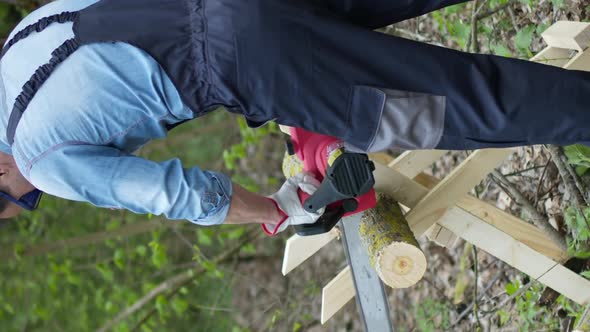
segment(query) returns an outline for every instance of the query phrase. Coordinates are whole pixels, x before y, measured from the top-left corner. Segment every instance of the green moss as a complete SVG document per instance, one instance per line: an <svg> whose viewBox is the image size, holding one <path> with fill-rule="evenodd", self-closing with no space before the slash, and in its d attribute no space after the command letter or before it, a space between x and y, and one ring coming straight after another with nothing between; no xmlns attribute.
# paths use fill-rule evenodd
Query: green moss
<svg viewBox="0 0 590 332"><path fill-rule="evenodd" d="M379 252L393 242L403 242L418 246L417 242L407 223L397 202L387 195L380 193L377 195L378 203L376 207L365 212L361 220L359 231L360 236L368 252L371 265L375 267L375 262Z"/></svg>

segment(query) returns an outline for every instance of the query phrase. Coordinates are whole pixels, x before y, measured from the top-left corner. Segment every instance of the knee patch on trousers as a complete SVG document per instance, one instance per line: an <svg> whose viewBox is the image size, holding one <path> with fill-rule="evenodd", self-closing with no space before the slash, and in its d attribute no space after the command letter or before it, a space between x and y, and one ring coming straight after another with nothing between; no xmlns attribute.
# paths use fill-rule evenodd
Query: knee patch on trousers
<svg viewBox="0 0 590 332"><path fill-rule="evenodd" d="M355 86L353 93L352 112L380 112L377 129L368 147L367 152L376 152L390 148L413 149L430 149L436 147L441 139L444 127L444 118L446 101L446 97L422 93L364 86ZM361 105L379 105L376 110L369 110Z"/></svg>

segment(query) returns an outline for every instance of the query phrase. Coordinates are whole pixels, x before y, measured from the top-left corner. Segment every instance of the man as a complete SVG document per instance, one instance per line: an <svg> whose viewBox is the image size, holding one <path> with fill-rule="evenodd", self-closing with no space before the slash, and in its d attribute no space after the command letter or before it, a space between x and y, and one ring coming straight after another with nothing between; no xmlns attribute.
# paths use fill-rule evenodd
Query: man
<svg viewBox="0 0 590 332"><path fill-rule="evenodd" d="M202 115L222 105L231 112L242 114L253 128L273 120L285 125L299 127L343 139L350 150L377 151L391 147L412 148L469 149L543 143L571 143L588 141L590 122L583 116L590 104L590 75L512 59L462 53L380 34L371 30L456 3L462 0L433 1L347 0L59 0L29 15L13 32L3 50L0 72L6 95L0 95L2 126L7 132L0 135L0 188L10 203L1 216L14 215L21 207L34 208L38 189L63 198L89 202L97 206L123 208L139 213L163 214L170 219L185 219L204 225L251 222L267 224L264 230L273 235L290 224L314 222L318 215L304 212L295 194L299 187L311 193L318 185L309 175L301 174L285 184L271 199L244 190L221 173L183 167L177 159L157 164L130 154L149 140L166 136L167 130L180 123Z"/></svg>

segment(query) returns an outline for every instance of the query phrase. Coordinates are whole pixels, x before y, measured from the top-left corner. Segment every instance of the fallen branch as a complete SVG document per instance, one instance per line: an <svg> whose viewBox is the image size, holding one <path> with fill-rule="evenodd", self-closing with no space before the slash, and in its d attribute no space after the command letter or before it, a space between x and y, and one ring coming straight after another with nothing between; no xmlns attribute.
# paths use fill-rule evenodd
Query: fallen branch
<svg viewBox="0 0 590 332"><path fill-rule="evenodd" d="M585 190L581 180L575 171L575 170L569 163L563 151L559 146L551 145L545 145L550 154L562 178L567 189L573 196L576 204L580 207L590 205L590 203L584 194Z"/></svg>
<svg viewBox="0 0 590 332"><path fill-rule="evenodd" d="M161 283L141 298L118 314L116 317L109 321L103 326L96 331L99 332L105 332L110 330L118 324L139 310L159 295L171 289L179 289L185 284L191 281L197 276L206 272L206 269L202 266L185 271L168 279ZM251 231L239 242L234 246L210 260L214 264L219 264L229 259L236 253L247 243L252 241L263 233L256 228ZM146 317L140 321L145 322L150 317Z"/></svg>
<svg viewBox="0 0 590 332"><path fill-rule="evenodd" d="M478 310L479 312L478 295L477 291L478 287L479 270L478 267L478 258L477 247L473 245L474 275L475 280L474 283L474 289L473 294L474 292L473 307L473 312L475 317L476 323L476 330L480 332L482 324L479 317Z"/></svg>
<svg viewBox="0 0 590 332"><path fill-rule="evenodd" d="M486 287L482 290L481 294L478 295L478 301L483 299L485 295L500 278L504 275L504 271L502 269L502 271L498 273ZM475 304L474 300L468 307L464 309L449 328L451 328L457 325L461 322L463 318L473 310Z"/></svg>
<svg viewBox="0 0 590 332"><path fill-rule="evenodd" d="M470 31L470 35L468 39L465 47L465 51L468 52L473 48L473 52L478 52L479 48L479 46L477 42L477 23L478 21L476 11L477 13L478 4L478 0L474 0L472 3L472 11L471 20L470 27L471 25Z"/></svg>
<svg viewBox="0 0 590 332"><path fill-rule="evenodd" d="M574 330L579 331L586 331L590 330L590 304L586 305L585 309L581 315L576 325Z"/></svg>
<svg viewBox="0 0 590 332"><path fill-rule="evenodd" d="M484 315L491 314L492 314L496 312L510 302L530 288L533 284L533 282L532 281L527 284L523 286L516 292L507 298L496 306L489 310L480 312Z"/></svg>
<svg viewBox="0 0 590 332"><path fill-rule="evenodd" d="M547 172L548 167L552 159L553 158L549 158L543 169L543 171L541 176L539 179L537 186L535 197L534 206L537 206L540 196L541 198L540 191L543 184L543 181Z"/></svg>
<svg viewBox="0 0 590 332"><path fill-rule="evenodd" d="M484 13L478 15L477 18L479 20L486 18L499 12L505 9L514 4L514 1L510 1L506 3L495 8Z"/></svg>
<svg viewBox="0 0 590 332"><path fill-rule="evenodd" d="M577 212L584 220L587 226L590 228L590 224L583 210L583 207L588 205L584 195L576 184L577 173L576 175L574 171L570 171L571 166L567 161L567 159L562 150L559 146L551 145L545 145L549 152L556 166L566 188L573 198L573 205ZM573 228L571 232L575 231ZM576 235L574 232L574 238Z"/></svg>
<svg viewBox="0 0 590 332"><path fill-rule="evenodd" d="M429 38L424 36L402 28L394 27L394 32L396 33L401 37L430 44L433 45L442 47L446 47L446 46Z"/></svg>
<svg viewBox="0 0 590 332"><path fill-rule="evenodd" d="M480 49L477 32L478 30L478 23L479 19L478 16L485 4L486 4L487 0L483 0L480 5L478 0L474 0L473 5L471 19L471 28L470 37L467 43L466 47L466 51L470 51L470 45L471 47L471 51L475 53L479 53Z"/></svg>
<svg viewBox="0 0 590 332"><path fill-rule="evenodd" d="M520 30L516 21L516 18L513 9L510 7L508 7L507 10L511 18L511 21L515 32L518 33Z"/></svg>
<svg viewBox="0 0 590 332"><path fill-rule="evenodd" d="M556 244L565 252L567 252L567 247L565 239L549 222L547 218L537 210L527 198L518 190L514 184L507 180L505 176L497 170L492 170L492 178L497 180L501 186L503 188L510 194L530 217L532 222L539 228Z"/></svg>

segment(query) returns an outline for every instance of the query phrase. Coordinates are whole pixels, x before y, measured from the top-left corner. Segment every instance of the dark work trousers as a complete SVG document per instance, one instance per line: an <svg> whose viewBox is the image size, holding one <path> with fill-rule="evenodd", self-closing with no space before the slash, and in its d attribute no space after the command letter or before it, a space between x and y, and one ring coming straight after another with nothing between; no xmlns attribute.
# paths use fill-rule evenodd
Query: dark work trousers
<svg viewBox="0 0 590 332"><path fill-rule="evenodd" d="M530 62L487 55L469 54L378 33L373 29L456 3L462 0L103 0L78 12L68 12L44 18L16 34L3 49L3 55L18 41L53 24L73 22L74 36L54 51L50 61L36 70L15 101L7 129L7 139L11 144L20 119L38 89L58 66L68 67L67 58L81 46L94 43L125 42L140 48L153 57L168 74L184 101L198 117L220 105L245 116L252 127L271 121L336 137L361 150L377 151L389 148L418 149L471 149L547 143L566 144L590 142L590 122L585 115L590 106L590 73L570 71Z"/></svg>
<svg viewBox="0 0 590 332"><path fill-rule="evenodd" d="M446 149L472 149L548 143L565 144L590 142L590 73L564 70L550 66L496 56L465 53L379 33L371 30L462 1L408 0L209 0L206 7L209 31L209 53L213 79L229 104L242 110L253 126L273 119L282 124L301 127L340 138L362 150L376 151L392 147L411 149L433 148Z"/></svg>

